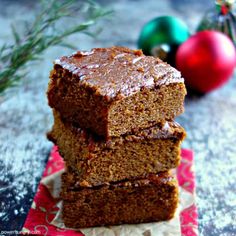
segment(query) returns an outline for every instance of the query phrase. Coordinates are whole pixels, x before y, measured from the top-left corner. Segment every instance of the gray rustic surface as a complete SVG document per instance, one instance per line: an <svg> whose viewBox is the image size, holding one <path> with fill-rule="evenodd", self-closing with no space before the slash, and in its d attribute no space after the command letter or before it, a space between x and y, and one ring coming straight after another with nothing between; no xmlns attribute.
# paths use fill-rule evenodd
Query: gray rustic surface
<svg viewBox="0 0 236 236"><path fill-rule="evenodd" d="M52 60L71 51L61 48L48 50L42 62L30 67L31 74L25 78L22 85L13 91L9 91L4 101L0 102L0 230L20 230L22 226L47 160L48 154L52 145L45 139L45 134L52 124L52 116L45 95L49 71L52 66ZM186 112L177 120L187 129L188 137L184 143L184 147L193 149L195 153L195 167L197 178L197 203L199 211L199 231L201 235L236 235L236 194L235 189L236 175L235 171L236 139L236 78L234 77L226 86L204 97L189 96L186 100ZM148 0L131 1L126 0L116 1L108 1L102 0L102 4L114 9L116 13L113 18L99 25L104 29L97 39L92 39L84 35L75 36L70 38L80 49L89 49L93 47L102 47L114 45L122 45L135 48L138 35L143 24L156 16L164 14L177 16L185 20L193 32L205 9L209 6L211 2L200 1ZM19 24L21 19L31 18L35 11L35 1L22 1L0 0L0 44L11 40L10 25L13 21Z"/></svg>

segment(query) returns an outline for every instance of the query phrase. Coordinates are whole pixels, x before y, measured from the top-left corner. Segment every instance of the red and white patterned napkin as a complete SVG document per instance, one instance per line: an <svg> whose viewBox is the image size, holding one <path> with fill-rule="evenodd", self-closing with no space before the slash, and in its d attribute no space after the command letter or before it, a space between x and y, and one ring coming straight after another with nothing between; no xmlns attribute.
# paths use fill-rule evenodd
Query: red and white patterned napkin
<svg viewBox="0 0 236 236"><path fill-rule="evenodd" d="M77 230L69 229L65 228L60 216L61 211L60 207L62 202L57 197L60 190L60 176L64 168L64 163L57 150L57 147L53 147L41 181L24 225L22 230L22 234L46 235L69 236L96 235L147 235L144 233L148 231L148 235L164 235L175 236L179 235L186 236L197 236L198 234L197 230L198 226L197 217L197 209L194 201L195 189L195 178L193 170L193 153L191 150L183 149L181 154L182 158L181 164L177 169L176 173L180 188L180 206L174 219L166 222L153 223L130 225L113 226L107 227L99 227Z"/></svg>

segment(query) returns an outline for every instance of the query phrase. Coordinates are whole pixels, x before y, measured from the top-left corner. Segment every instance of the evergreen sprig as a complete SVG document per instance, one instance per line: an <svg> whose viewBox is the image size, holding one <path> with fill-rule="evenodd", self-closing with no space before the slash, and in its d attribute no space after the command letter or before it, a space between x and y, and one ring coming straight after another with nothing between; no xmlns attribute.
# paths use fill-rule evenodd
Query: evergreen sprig
<svg viewBox="0 0 236 236"><path fill-rule="evenodd" d="M89 27L93 25L101 18L111 13L111 11L105 10L93 1L86 1L84 4L75 0L66 0L62 1L54 0L45 0L41 1L39 13L36 16L33 22L29 21L24 22L24 26L22 31L19 33L15 26L12 26L12 33L15 41L11 44L4 44L0 49L0 96L7 88L17 85L19 80L23 78L26 72L25 68L29 62L35 61L40 59L40 55L47 49L53 46L61 46L74 48L74 46L65 42L64 39L69 36L79 32L83 32L93 36L93 33L88 31ZM76 21L78 21L78 12L80 15L80 19L85 20L82 23L67 27L61 27L62 19L69 17L76 17L77 15ZM63 30L60 28L66 28Z"/></svg>

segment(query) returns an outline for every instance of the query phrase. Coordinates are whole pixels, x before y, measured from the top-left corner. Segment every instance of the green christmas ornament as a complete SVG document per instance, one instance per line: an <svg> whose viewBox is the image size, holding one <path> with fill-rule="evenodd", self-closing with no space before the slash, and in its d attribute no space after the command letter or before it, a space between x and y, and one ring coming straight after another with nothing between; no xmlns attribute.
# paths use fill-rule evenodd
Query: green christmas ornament
<svg viewBox="0 0 236 236"><path fill-rule="evenodd" d="M190 35L187 27L185 23L179 19L171 16L162 16L154 19L145 24L140 34L138 41L138 48L141 48L146 55L152 55L160 58L164 61L166 61L174 66L175 56L178 46L188 39Z"/></svg>
<svg viewBox="0 0 236 236"><path fill-rule="evenodd" d="M231 38L234 43L235 46L236 44L236 15L233 10L235 2L235 0L216 0L215 3L215 8L211 9L207 11L199 25L197 29L197 31L210 30L216 30L221 32L227 35Z"/></svg>

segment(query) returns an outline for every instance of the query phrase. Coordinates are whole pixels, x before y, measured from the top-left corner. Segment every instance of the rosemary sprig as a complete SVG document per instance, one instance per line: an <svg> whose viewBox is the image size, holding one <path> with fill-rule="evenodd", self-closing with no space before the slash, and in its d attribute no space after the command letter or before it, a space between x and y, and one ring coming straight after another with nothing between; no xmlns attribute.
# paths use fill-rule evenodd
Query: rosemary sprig
<svg viewBox="0 0 236 236"><path fill-rule="evenodd" d="M14 39L14 43L10 44L4 44L0 49L0 96L8 88L16 85L18 81L22 79L24 74L25 69L28 63L39 59L39 56L48 48L58 45L66 47L74 48L73 46L63 41L65 38L75 33L82 32L92 35L92 33L88 32L89 27L93 25L101 18L111 13L111 11L104 10L98 5L92 1L88 1L80 5L76 0L63 0L65 1L52 0L48 1L45 0L41 2L40 8L41 6L40 12L35 18L31 25L27 20L22 34L18 32L15 26L12 26L12 32ZM80 16L83 15L84 22L68 27L64 30L60 30L61 26L59 24L63 22L61 20L67 17L73 17L77 15L74 13L80 13Z"/></svg>

